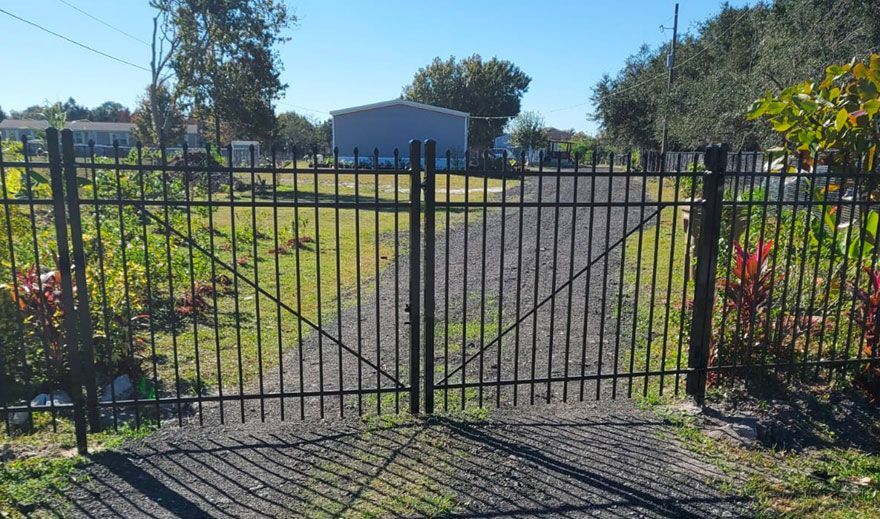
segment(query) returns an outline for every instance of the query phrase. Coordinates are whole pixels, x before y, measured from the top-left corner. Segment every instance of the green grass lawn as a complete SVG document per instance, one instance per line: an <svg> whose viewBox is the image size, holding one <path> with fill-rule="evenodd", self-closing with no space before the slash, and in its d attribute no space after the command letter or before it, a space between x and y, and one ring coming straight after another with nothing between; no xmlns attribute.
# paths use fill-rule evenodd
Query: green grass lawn
<svg viewBox="0 0 880 519"><path fill-rule="evenodd" d="M631 312L629 317L636 325L635 347L624 352L620 371L640 372L687 368L687 342L689 335L689 321L682 323L682 303L693 298L693 280L688 281L684 298L685 279L688 238L682 223L682 207L666 207L659 213L659 221L654 217L640 230L626 239L626 256L624 264L624 291L639 299L630 307L624 305L623 312ZM632 393L654 400L675 392L676 375L643 377L633 379ZM664 179L662 188L657 178L649 178L646 189L649 199L670 202L675 200L675 179ZM691 193L679 183L679 203ZM621 343L629 344L632 331L623 329ZM648 206L645 210L645 218L651 215L657 208ZM678 380L683 391L684 376ZM642 219L638 213L635 218Z"/></svg>

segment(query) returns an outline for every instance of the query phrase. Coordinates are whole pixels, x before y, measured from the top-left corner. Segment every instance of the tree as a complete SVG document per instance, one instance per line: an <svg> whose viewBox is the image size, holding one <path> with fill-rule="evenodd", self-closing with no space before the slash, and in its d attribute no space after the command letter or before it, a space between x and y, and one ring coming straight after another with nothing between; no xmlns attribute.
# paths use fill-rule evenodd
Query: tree
<svg viewBox="0 0 880 519"><path fill-rule="evenodd" d="M641 84L646 76L655 77L662 73L662 69L657 63L654 55L647 46L642 46L638 54L629 57L623 70L615 78L605 74L595 87L592 99L595 104L594 118L599 122L600 128L611 140L624 146L637 146L652 147L657 145L657 128L659 99L645 92L654 86L648 85L643 88Z"/></svg>
<svg viewBox="0 0 880 519"><path fill-rule="evenodd" d="M509 131L511 144L515 147L522 148L530 150L542 147L547 143L547 132L544 119L539 113L531 111L527 111L522 113L511 121Z"/></svg>
<svg viewBox="0 0 880 519"><path fill-rule="evenodd" d="M41 119L43 118L41 114L45 111L46 107L45 105L32 105L20 111L16 111L14 110L10 112L10 117L14 119Z"/></svg>
<svg viewBox="0 0 880 519"><path fill-rule="evenodd" d="M426 67L420 68L413 78L412 83L404 88L403 97L409 100L467 112L472 116L469 122L468 134L469 144L478 148L489 147L495 137L501 134L508 121L520 113L522 95L528 90L531 78L509 61L493 58L484 62L480 55L474 55L458 61L453 57L444 61L437 57Z"/></svg>
<svg viewBox="0 0 880 519"><path fill-rule="evenodd" d="M615 145L630 147L658 147L662 129L662 108L669 101L669 141L671 149L694 149L711 142L727 142L737 149L755 149L776 143L776 137L769 127L744 117L753 100L768 91L778 92L804 78L820 75L828 64L846 61L854 56L867 57L871 50L880 49L880 3L870 0L777 0L771 3L757 3L749 7L737 8L725 5L718 14L700 24L694 34L683 36L676 50L676 80L668 95L666 85L668 44L652 50L646 46L630 58L618 73L605 77L592 89L595 109L591 115Z"/></svg>
<svg viewBox="0 0 880 519"><path fill-rule="evenodd" d="M75 98L69 97L67 101L63 103L62 107L68 120L78 120L87 119L89 115L89 109L76 103Z"/></svg>
<svg viewBox="0 0 880 519"><path fill-rule="evenodd" d="M129 122L131 118L128 108L117 102L111 101L107 101L90 110L88 118L92 121L99 122Z"/></svg>
<svg viewBox="0 0 880 519"><path fill-rule="evenodd" d="M276 121L272 104L287 86L280 81L281 64L275 46L288 40L281 32L297 20L288 13L285 3L274 0L152 0L151 5L160 11L153 24L161 23L161 41L167 45L167 49L158 48L154 35L153 86L170 81L167 69L171 69L176 80L174 89L169 91L175 99L185 99L199 113L216 115L215 126L221 121L228 123L236 135L251 138L269 139L274 135Z"/></svg>
<svg viewBox="0 0 880 519"><path fill-rule="evenodd" d="M38 114L39 118L47 120L51 127L62 130L66 124L67 120L67 112L61 102L55 102L44 107L42 112Z"/></svg>
<svg viewBox="0 0 880 519"><path fill-rule="evenodd" d="M134 126L133 133L136 139L145 145L174 146L182 142L185 137L185 121L180 104L168 91L164 86L160 86L154 91L152 85L147 87L145 94L139 101L138 106L130 118ZM155 114L160 114L160 126L156 124Z"/></svg>
<svg viewBox="0 0 880 519"><path fill-rule="evenodd" d="M3 110L1 106L0 109L0 121L2 121L7 118L6 114Z"/></svg>
<svg viewBox="0 0 880 519"><path fill-rule="evenodd" d="M278 115L278 124L279 128L278 139L285 146L291 144L296 147L299 153L303 155L310 154L313 147L318 147L322 152L328 147L329 141L326 131L328 121L319 122L309 117L293 112L288 112Z"/></svg>
<svg viewBox="0 0 880 519"><path fill-rule="evenodd" d="M783 142L793 146L795 151L806 152L808 157L830 150L838 151L836 158L842 160L847 157L854 163L864 160L864 170L873 171L879 154L880 138L880 54L872 54L866 63L855 59L848 63L827 66L824 78L818 82L807 80L787 88L778 94L769 93L756 101L747 116L751 119L765 118L780 136Z"/></svg>
<svg viewBox="0 0 880 519"><path fill-rule="evenodd" d="M332 146L333 132L332 119L327 119L318 125L317 130L319 146L325 147L328 149Z"/></svg>
<svg viewBox="0 0 880 519"><path fill-rule="evenodd" d="M576 132L572 137L572 154L578 157L583 161L587 161L590 160L590 154L600 151L601 144L600 139L582 132Z"/></svg>

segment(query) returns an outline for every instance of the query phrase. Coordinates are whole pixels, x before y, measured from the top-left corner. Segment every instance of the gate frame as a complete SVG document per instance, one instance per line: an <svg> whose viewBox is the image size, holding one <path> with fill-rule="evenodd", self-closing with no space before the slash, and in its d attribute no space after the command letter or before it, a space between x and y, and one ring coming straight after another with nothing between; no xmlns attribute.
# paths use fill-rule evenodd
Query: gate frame
<svg viewBox="0 0 880 519"><path fill-rule="evenodd" d="M436 238L435 206L436 198L436 141L429 139L425 141L425 179L423 184L425 204L425 222L424 295L424 383L425 389L424 406L426 414L434 414L435 322L436 298L435 300Z"/></svg>
<svg viewBox="0 0 880 519"><path fill-rule="evenodd" d="M68 227L67 210L65 206L64 173L59 145L59 131L54 128L48 128L46 132L55 229L61 289L61 301L63 314L62 325L64 342L68 355L69 375L74 424L74 429L78 454L83 455L88 454L87 439L88 430L85 413L86 405L82 378L83 372L82 361L84 356L81 347L81 339L78 327L77 309L74 305L74 298ZM66 145L68 138L72 144L72 133L65 129L62 133Z"/></svg>

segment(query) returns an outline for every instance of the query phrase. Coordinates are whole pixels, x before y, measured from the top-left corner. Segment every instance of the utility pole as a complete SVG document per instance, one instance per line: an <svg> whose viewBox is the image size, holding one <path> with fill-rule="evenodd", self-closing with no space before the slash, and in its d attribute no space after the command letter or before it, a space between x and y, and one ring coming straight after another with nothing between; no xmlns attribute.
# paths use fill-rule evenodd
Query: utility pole
<svg viewBox="0 0 880 519"><path fill-rule="evenodd" d="M671 90L674 74L675 58L677 39L678 16L679 10L679 4L676 2L675 7L673 33L670 52L667 58L668 77L667 84L667 93L665 102L663 127L661 149L661 155L667 151L669 108L669 98L671 94Z"/></svg>

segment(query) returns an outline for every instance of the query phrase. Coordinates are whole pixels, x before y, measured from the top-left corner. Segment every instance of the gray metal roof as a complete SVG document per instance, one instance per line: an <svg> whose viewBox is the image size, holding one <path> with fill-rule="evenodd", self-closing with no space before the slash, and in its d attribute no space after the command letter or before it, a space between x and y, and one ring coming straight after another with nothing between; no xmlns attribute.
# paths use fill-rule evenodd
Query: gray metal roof
<svg viewBox="0 0 880 519"><path fill-rule="evenodd" d="M19 129L42 130L46 129L50 126L47 120L29 120L9 119L0 120L0 129Z"/></svg>
<svg viewBox="0 0 880 519"><path fill-rule="evenodd" d="M98 131L115 132L119 133L126 132L131 133L134 127L133 123L117 122L96 122L85 120L67 122L64 128L77 131ZM45 130L50 126L47 120L17 119L6 119L0 122L0 130L5 129L16 129ZM195 124L186 124L186 133L191 134L197 133L199 127Z"/></svg>
<svg viewBox="0 0 880 519"><path fill-rule="evenodd" d="M358 106L331 111L330 114L334 116L339 115L382 108L390 106L401 105L431 111L464 117L468 117L469 113L450 109L411 101L402 99L396 99L387 101Z"/></svg>
<svg viewBox="0 0 880 519"><path fill-rule="evenodd" d="M68 122L65 126L67 129L85 131L97 131L120 132L131 132L134 126L132 123L108 122L94 122L86 120Z"/></svg>

